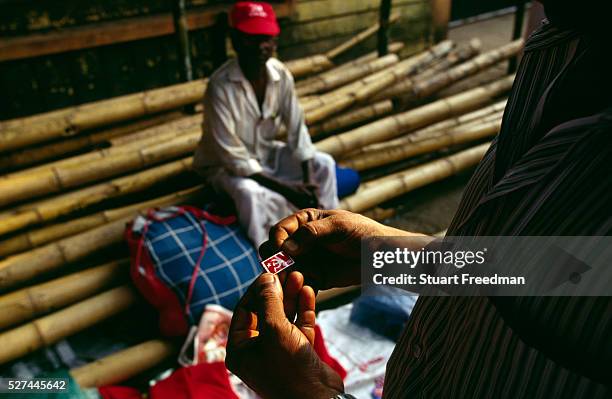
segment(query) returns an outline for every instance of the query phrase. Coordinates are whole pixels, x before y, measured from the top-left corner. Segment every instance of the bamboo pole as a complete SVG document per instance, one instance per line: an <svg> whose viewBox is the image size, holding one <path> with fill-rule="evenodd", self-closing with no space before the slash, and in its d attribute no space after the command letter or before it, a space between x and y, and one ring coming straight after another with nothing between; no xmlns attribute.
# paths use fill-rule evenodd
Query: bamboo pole
<svg viewBox="0 0 612 399"><path fill-rule="evenodd" d="M473 125L457 127L451 130L433 134L429 137L422 137L416 141L409 135L403 139L403 143L399 143L395 142L383 148L341 161L342 166L349 167L361 171L395 162L419 155L436 151L450 146L474 141L497 134L501 126L501 118L500 120Z"/></svg>
<svg viewBox="0 0 612 399"><path fill-rule="evenodd" d="M361 191L342 200L340 204L340 208L354 212L361 212L378 205L386 201L426 185L446 178L475 165L480 161L491 143L486 143L434 161L429 162L377 180L375 184Z"/></svg>
<svg viewBox="0 0 612 399"><path fill-rule="evenodd" d="M378 22L369 28L361 32L347 41L332 49L325 53L325 56L330 59L332 59L336 57L342 53L355 46L378 32L380 25ZM389 24L396 22L400 17L399 13L393 13L389 18Z"/></svg>
<svg viewBox="0 0 612 399"><path fill-rule="evenodd" d="M467 125L475 123L487 122L501 118L508 100L503 100L479 109L475 111L470 112L438 122L421 129L407 133L409 135L414 138L429 136L432 133L449 130L458 126ZM350 154L353 156L382 148L389 143L400 143L401 145L404 135L393 140L381 143L374 143L363 147Z"/></svg>
<svg viewBox="0 0 612 399"><path fill-rule="evenodd" d="M379 58L377 51L373 51L364 55L320 73L319 75L312 78L309 78L299 81L298 84L307 84L311 79L315 79L318 77L326 77L335 75L342 72L346 69L350 69L358 65L372 61ZM404 43L400 42L393 42L389 44L389 53L397 54L405 47Z"/></svg>
<svg viewBox="0 0 612 399"><path fill-rule="evenodd" d="M408 169L405 170L391 173L387 175L383 175L379 177L364 182L360 185L358 189L353 195L361 194L360 193L371 189L376 187L385 182L396 178ZM472 148L476 148L478 146L474 146L463 151L466 151ZM488 143L484 143L483 145ZM445 158L440 158L443 159ZM420 166L422 165L417 165Z"/></svg>
<svg viewBox="0 0 612 399"><path fill-rule="evenodd" d="M333 62L329 58L321 54L317 54L319 55L315 55L285 62L285 65L296 79L303 76L314 73L324 70L328 69L334 66Z"/></svg>
<svg viewBox="0 0 612 399"><path fill-rule="evenodd" d="M79 386L83 388L90 388L116 384L129 379L173 356L178 352L178 348L169 341L163 340L150 340L121 351L117 352L93 362L71 370L70 373L72 377Z"/></svg>
<svg viewBox="0 0 612 399"><path fill-rule="evenodd" d="M520 39L509 43L499 48L481 54L470 60L450 69L446 72L440 73L427 79L416 81L412 90L414 98L424 98L449 86L461 80L474 75L498 63L508 59L519 53L523 47L524 41Z"/></svg>
<svg viewBox="0 0 612 399"><path fill-rule="evenodd" d="M69 138L62 141L32 148L27 148L17 151L13 151L0 156L0 170L12 170L22 168L54 158L73 153L99 145L107 142L113 138L125 135L157 125L166 123L180 118L183 113L177 112L170 112L112 128L106 130Z"/></svg>
<svg viewBox="0 0 612 399"><path fill-rule="evenodd" d="M305 119L308 124L313 124L322 120L347 108L356 103L363 101L396 82L403 79L434 60L444 55L450 51L452 47L452 42L444 42L432 48L415 56L402 61L391 67L378 72L348 85L343 86L318 98L317 101L312 101L303 105L306 114Z"/></svg>
<svg viewBox="0 0 612 399"><path fill-rule="evenodd" d="M177 134L195 129L200 128L203 122L203 114L200 113L195 115L185 117L168 124L160 125L128 135L125 135L111 139L109 142L113 147L117 147L135 143L141 143L145 140L149 140L152 138L162 138L167 136L172 133Z"/></svg>
<svg viewBox="0 0 612 399"><path fill-rule="evenodd" d="M312 101L316 101L318 99L318 95L306 95L308 96L303 96L298 99L301 105Z"/></svg>
<svg viewBox="0 0 612 399"><path fill-rule="evenodd" d="M463 124L501 113L503 113L507 104L507 99L504 99L495 103L477 110L459 116L455 118L452 118L443 122L448 124L449 121L455 125ZM430 127L436 128L434 124Z"/></svg>
<svg viewBox="0 0 612 399"><path fill-rule="evenodd" d="M421 129L402 135L392 140L371 144L363 147L357 151L353 152L342 159L355 158L363 155L390 148L394 146L400 146L445 134L457 128L466 129L473 128L476 126L492 122L499 122L502 118L504 110L482 116L471 120L472 116L476 116L478 111L460 116L460 117L448 119Z"/></svg>
<svg viewBox="0 0 612 399"><path fill-rule="evenodd" d="M490 67L511 57L520 51L523 44L522 40L517 40L499 48L479 55L472 59L447 70L440 71L436 68L431 68L438 73L427 71L410 79L406 79L402 82L380 93L372 99L386 99L403 96L407 101L414 100L427 97L461 80L474 75Z"/></svg>
<svg viewBox="0 0 612 399"><path fill-rule="evenodd" d="M64 108L46 112L13 119L1 121L0 126L0 132L6 130L10 128L20 127L26 124L38 123L39 122L58 118L63 118L70 114L72 107L67 107L69 108Z"/></svg>
<svg viewBox="0 0 612 399"><path fill-rule="evenodd" d="M0 123L0 152L22 148L30 145L77 134L82 131L105 125L173 109L199 101L203 98L207 80L203 79L161 88L89 103L24 119L13 120Z"/></svg>
<svg viewBox="0 0 612 399"><path fill-rule="evenodd" d="M19 290L0 297L0 330L61 308L65 306L87 298L118 282L120 278L128 276L129 259L123 259L108 263L46 282Z"/></svg>
<svg viewBox="0 0 612 399"><path fill-rule="evenodd" d="M47 346L96 324L127 309L136 302L137 296L129 286L121 286L102 293L44 317L35 320L31 322L0 334L0 345L3 349L0 353L0 364L22 357L42 347Z"/></svg>
<svg viewBox="0 0 612 399"><path fill-rule="evenodd" d="M386 100L355 109L340 115L334 118L308 128L311 136L315 137L323 133L331 132L369 120L389 114L393 109L393 104L391 100Z"/></svg>
<svg viewBox="0 0 612 399"><path fill-rule="evenodd" d="M472 38L466 45L460 46L452 51L444 58L439 62L431 67L419 73L419 77L423 78L435 75L439 72L446 70L456 65L464 62L478 55L482 48L482 44L481 40L477 38Z"/></svg>
<svg viewBox="0 0 612 399"><path fill-rule="evenodd" d="M351 68L346 68L340 73L332 75L322 75L316 76L303 83L301 82L296 85L296 92L299 97L320 92L328 91L368 75L389 67L398 63L399 57L395 54L389 54L369 62L357 65Z"/></svg>
<svg viewBox="0 0 612 399"><path fill-rule="evenodd" d="M324 106L332 101L349 95L353 95L379 82L379 85L373 87L373 91L382 90L379 86L387 85L387 86L428 66L441 57L449 53L453 47L452 41L444 41L435 46L401 61L399 63L346 85L302 103L303 108L306 113L319 107Z"/></svg>
<svg viewBox="0 0 612 399"><path fill-rule="evenodd" d="M0 256L4 257L35 248L56 240L82 232L126 216L134 216L140 212L150 208L156 207L167 206L189 201L201 193L204 186L200 185L195 187L150 200L114 209L110 209L102 211L66 222L50 225L37 230L27 232L10 238L4 241L0 242Z"/></svg>
<svg viewBox="0 0 612 399"><path fill-rule="evenodd" d="M482 106L497 96L511 89L514 78L513 74L486 85L436 101L418 108L378 120L342 134L330 137L317 143L316 146L319 150L337 157L369 144L393 138L404 132L417 129L456 115L470 111Z"/></svg>
<svg viewBox="0 0 612 399"><path fill-rule="evenodd" d="M168 131L161 133L156 137L154 136L146 138L140 141L129 142L124 145L118 145L62 159L52 162L1 176L0 177L0 184L8 184L3 181L28 181L28 177L33 178L48 178L51 174L57 175L59 171L71 168L77 166L96 164L102 161L108 162L120 154L134 154L145 151L149 148L158 147L165 145L172 146L184 141L191 141L194 137L197 138L201 133L200 128L196 126L190 130L184 131ZM108 173L113 173L113 170L109 170Z"/></svg>
<svg viewBox="0 0 612 399"><path fill-rule="evenodd" d="M131 215L111 222L75 235L55 241L30 251L8 257L0 262L0 292L9 288L60 268L72 262L78 261L91 254L118 243L122 242L124 232L126 224L132 220Z"/></svg>
<svg viewBox="0 0 612 399"><path fill-rule="evenodd" d="M475 121L471 121L463 125L471 125L481 122L479 123L484 123L491 122L499 120L500 122L503 118L504 112L503 110L483 117L482 118Z"/></svg>
<svg viewBox="0 0 612 399"><path fill-rule="evenodd" d="M33 175L45 171L49 173L56 173L53 169L74 165L81 165L102 159L111 155L115 155L121 153L136 152L144 148L159 145L164 142L168 142L182 135L190 135L192 136L201 134L202 114L198 115L190 116L165 124L156 126L124 136L111 139L107 141L111 147L98 150L48 163L6 175L0 177L0 182L4 179L13 178L19 176Z"/></svg>
<svg viewBox="0 0 612 399"><path fill-rule="evenodd" d="M374 86L373 92L377 92L403 79L416 73L419 73L439 61L442 57L446 57L453 49L454 45L452 41L444 41L422 52L403 60L395 65L347 85L343 86L332 92L323 95L328 98L332 98L348 94L352 94L356 95L362 92L367 87ZM365 99L367 95L363 95L359 100L361 101Z"/></svg>
<svg viewBox="0 0 612 399"><path fill-rule="evenodd" d="M314 137L350 126L388 114L393 110L393 101L387 100L357 108L346 112L337 116L336 117L308 127L309 134ZM287 132L283 125L277 134L276 139L285 141Z"/></svg>
<svg viewBox="0 0 612 399"><path fill-rule="evenodd" d="M479 53L481 45L480 39L473 39L467 46L463 46L453 50L444 58L421 72L412 79L408 78L398 82L373 96L369 101L378 101L398 97L411 92L414 81L429 78L440 72L445 71L455 65L468 60L472 58Z"/></svg>
<svg viewBox="0 0 612 399"><path fill-rule="evenodd" d="M57 192L128 172L145 168L158 163L190 153L195 149L200 137L199 129L192 134L179 136L175 139L136 151L115 153L111 151L109 155L101 154L102 158L84 163L55 167L35 173L0 180L0 206L50 193Z"/></svg>
<svg viewBox="0 0 612 399"><path fill-rule="evenodd" d="M297 78L310 74L319 72L333 67L335 65L331 60L343 52L358 44L372 35L378 30L378 23L363 31L345 42L323 54L318 54L285 62L285 65L296 79ZM396 21L399 17L399 15L393 15L391 21Z"/></svg>
<svg viewBox="0 0 612 399"><path fill-rule="evenodd" d="M334 114L339 113L347 109L356 103L357 101L355 97L350 95L341 96L333 98L328 101L324 100L320 107L312 107L307 111L305 111L305 123L309 125L317 123L329 117Z"/></svg>
<svg viewBox="0 0 612 399"><path fill-rule="evenodd" d="M77 210L102 201L140 191L167 180L191 169L192 157L183 159L165 164L143 171L64 194L51 198L25 205L5 213L0 218L0 235L15 231L30 226L55 219L60 216L65 215Z"/></svg>
<svg viewBox="0 0 612 399"><path fill-rule="evenodd" d="M50 175L60 176L61 171L84 165L93 165L94 169L101 162L106 162L110 163L114 159L121 159L120 154L126 154L124 157L136 156L134 154L147 152L151 148L157 148L165 146L172 147L193 139L199 137L201 133L198 127L185 131L169 131L161 134L157 137L150 137L138 142L133 142L123 145L113 146L62 159L52 162L4 175L0 177L0 186L11 181L18 182L27 182L33 179L49 179ZM56 191L60 191L55 187L62 182L56 177L56 183L51 183ZM114 174L116 170L112 169L105 172ZM80 173L88 173L85 170ZM28 189L25 187L20 190ZM69 184L66 188L70 188Z"/></svg>

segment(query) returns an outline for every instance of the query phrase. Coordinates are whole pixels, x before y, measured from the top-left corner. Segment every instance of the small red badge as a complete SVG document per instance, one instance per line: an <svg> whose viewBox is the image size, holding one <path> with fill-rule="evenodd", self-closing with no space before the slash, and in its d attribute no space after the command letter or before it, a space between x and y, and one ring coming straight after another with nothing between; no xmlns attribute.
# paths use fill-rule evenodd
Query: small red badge
<svg viewBox="0 0 612 399"><path fill-rule="evenodd" d="M262 265L265 270L270 273L276 274L289 267L293 265L296 262L289 256L281 251L268 258L261 262Z"/></svg>

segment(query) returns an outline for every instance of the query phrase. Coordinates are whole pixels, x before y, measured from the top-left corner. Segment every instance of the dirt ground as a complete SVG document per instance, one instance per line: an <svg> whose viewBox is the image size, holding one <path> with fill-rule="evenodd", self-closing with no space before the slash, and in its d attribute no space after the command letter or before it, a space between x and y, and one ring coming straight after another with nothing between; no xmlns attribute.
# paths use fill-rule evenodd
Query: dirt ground
<svg viewBox="0 0 612 399"><path fill-rule="evenodd" d="M459 203L466 184L473 171L471 170L464 173L407 194L386 204L385 207L396 207L396 215L386 220L385 223L406 230L432 234L446 229L450 223ZM467 42L473 38L479 38L482 43L482 51L486 51L502 45L510 41L512 37L514 15L510 14L487 20L472 23L449 29L449 38L459 44ZM504 62L470 79L459 83L440 93L439 97L457 93L475 86L481 82L487 82L504 75L508 67L508 63Z"/></svg>

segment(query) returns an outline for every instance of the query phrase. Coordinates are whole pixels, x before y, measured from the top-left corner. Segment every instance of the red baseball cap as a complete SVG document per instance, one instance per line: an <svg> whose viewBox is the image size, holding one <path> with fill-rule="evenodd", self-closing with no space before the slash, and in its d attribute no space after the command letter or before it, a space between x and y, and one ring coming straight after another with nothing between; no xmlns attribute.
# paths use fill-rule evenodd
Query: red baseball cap
<svg viewBox="0 0 612 399"><path fill-rule="evenodd" d="M245 33L255 35L263 35L276 36L281 32L273 9L270 4L263 2L245 2L236 2L230 12L230 23L233 28Z"/></svg>

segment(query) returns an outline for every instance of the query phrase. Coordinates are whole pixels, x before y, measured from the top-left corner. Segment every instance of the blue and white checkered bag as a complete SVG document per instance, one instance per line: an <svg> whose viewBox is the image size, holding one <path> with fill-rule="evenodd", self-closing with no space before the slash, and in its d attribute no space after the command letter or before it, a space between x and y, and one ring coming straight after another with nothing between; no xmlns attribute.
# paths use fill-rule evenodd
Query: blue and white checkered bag
<svg viewBox="0 0 612 399"><path fill-rule="evenodd" d="M257 252L233 217L219 217L194 207L185 206L150 210L146 217L140 216L135 219L126 233L132 256L131 276L137 287L146 298L161 311L160 325L162 332L168 335L181 335L186 333L189 325L197 325L206 304L217 304L232 310L252 281L261 273Z"/></svg>

